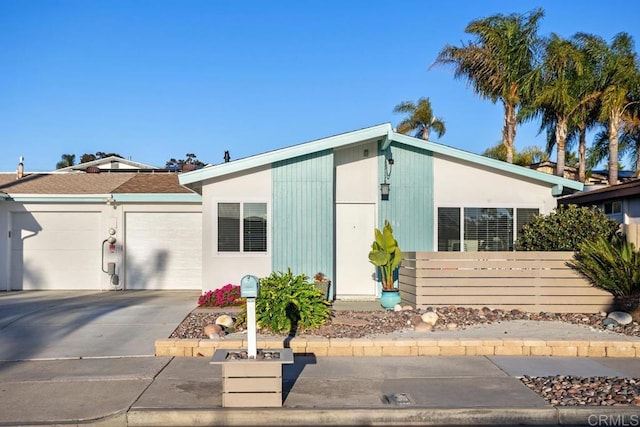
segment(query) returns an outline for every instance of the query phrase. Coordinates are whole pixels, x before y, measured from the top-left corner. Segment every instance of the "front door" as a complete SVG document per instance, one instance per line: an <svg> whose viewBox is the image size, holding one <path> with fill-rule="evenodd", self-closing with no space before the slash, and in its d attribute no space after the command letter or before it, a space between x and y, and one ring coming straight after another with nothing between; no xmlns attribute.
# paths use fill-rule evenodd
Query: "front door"
<svg viewBox="0 0 640 427"><path fill-rule="evenodd" d="M336 204L336 295L338 299L361 298L369 299L376 297L376 282L374 278L375 268L368 260L368 256L374 236L375 220L375 204L363 203Z"/></svg>

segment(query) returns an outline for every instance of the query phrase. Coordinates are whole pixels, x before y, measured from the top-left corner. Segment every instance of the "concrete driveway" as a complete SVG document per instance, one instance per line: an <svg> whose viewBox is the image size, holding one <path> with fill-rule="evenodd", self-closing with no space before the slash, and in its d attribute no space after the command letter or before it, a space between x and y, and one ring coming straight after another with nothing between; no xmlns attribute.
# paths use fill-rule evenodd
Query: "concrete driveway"
<svg viewBox="0 0 640 427"><path fill-rule="evenodd" d="M43 359L138 356L153 356L155 351L154 343L156 339L168 337L175 328L197 305L198 291L152 291L34 291L0 292L0 360L8 361Z"/></svg>

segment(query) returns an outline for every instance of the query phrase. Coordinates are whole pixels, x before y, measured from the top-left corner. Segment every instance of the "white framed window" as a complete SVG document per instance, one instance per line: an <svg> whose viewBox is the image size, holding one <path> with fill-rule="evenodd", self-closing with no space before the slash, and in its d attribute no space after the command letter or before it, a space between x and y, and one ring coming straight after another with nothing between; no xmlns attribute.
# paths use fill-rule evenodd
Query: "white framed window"
<svg viewBox="0 0 640 427"><path fill-rule="evenodd" d="M534 216L540 212L538 208L521 208L499 207L484 208L474 207L438 207L437 212L437 251L514 251L516 237L524 225L532 221Z"/></svg>
<svg viewBox="0 0 640 427"><path fill-rule="evenodd" d="M217 205L217 252L237 252L244 253L267 252L267 203L261 202L219 202Z"/></svg>

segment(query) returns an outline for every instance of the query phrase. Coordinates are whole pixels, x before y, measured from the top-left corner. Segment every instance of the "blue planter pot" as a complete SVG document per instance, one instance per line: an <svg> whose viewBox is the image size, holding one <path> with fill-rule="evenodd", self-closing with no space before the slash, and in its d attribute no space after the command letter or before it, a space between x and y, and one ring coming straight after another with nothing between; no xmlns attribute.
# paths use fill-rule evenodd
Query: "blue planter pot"
<svg viewBox="0 0 640 427"><path fill-rule="evenodd" d="M401 299L399 291L387 291L383 290L381 295L380 302L381 306L386 309L392 310L396 304L401 304Z"/></svg>

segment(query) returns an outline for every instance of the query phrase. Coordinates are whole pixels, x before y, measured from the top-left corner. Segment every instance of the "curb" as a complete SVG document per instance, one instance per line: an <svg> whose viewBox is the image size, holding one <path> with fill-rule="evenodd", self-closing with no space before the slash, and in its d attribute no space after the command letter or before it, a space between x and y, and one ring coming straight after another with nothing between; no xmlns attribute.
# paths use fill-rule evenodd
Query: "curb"
<svg viewBox="0 0 640 427"><path fill-rule="evenodd" d="M257 346L262 349L289 347L297 354L313 354L318 357L332 356L353 357L404 356L521 356L611 357L640 357L640 341L612 341L517 339L456 339L402 338L391 336L352 339L346 338L303 337L287 340L283 337L258 337ZM203 339L161 339L155 341L155 356L196 357L212 357L216 349L238 349L247 348L247 340L232 336L226 339L217 340Z"/></svg>

